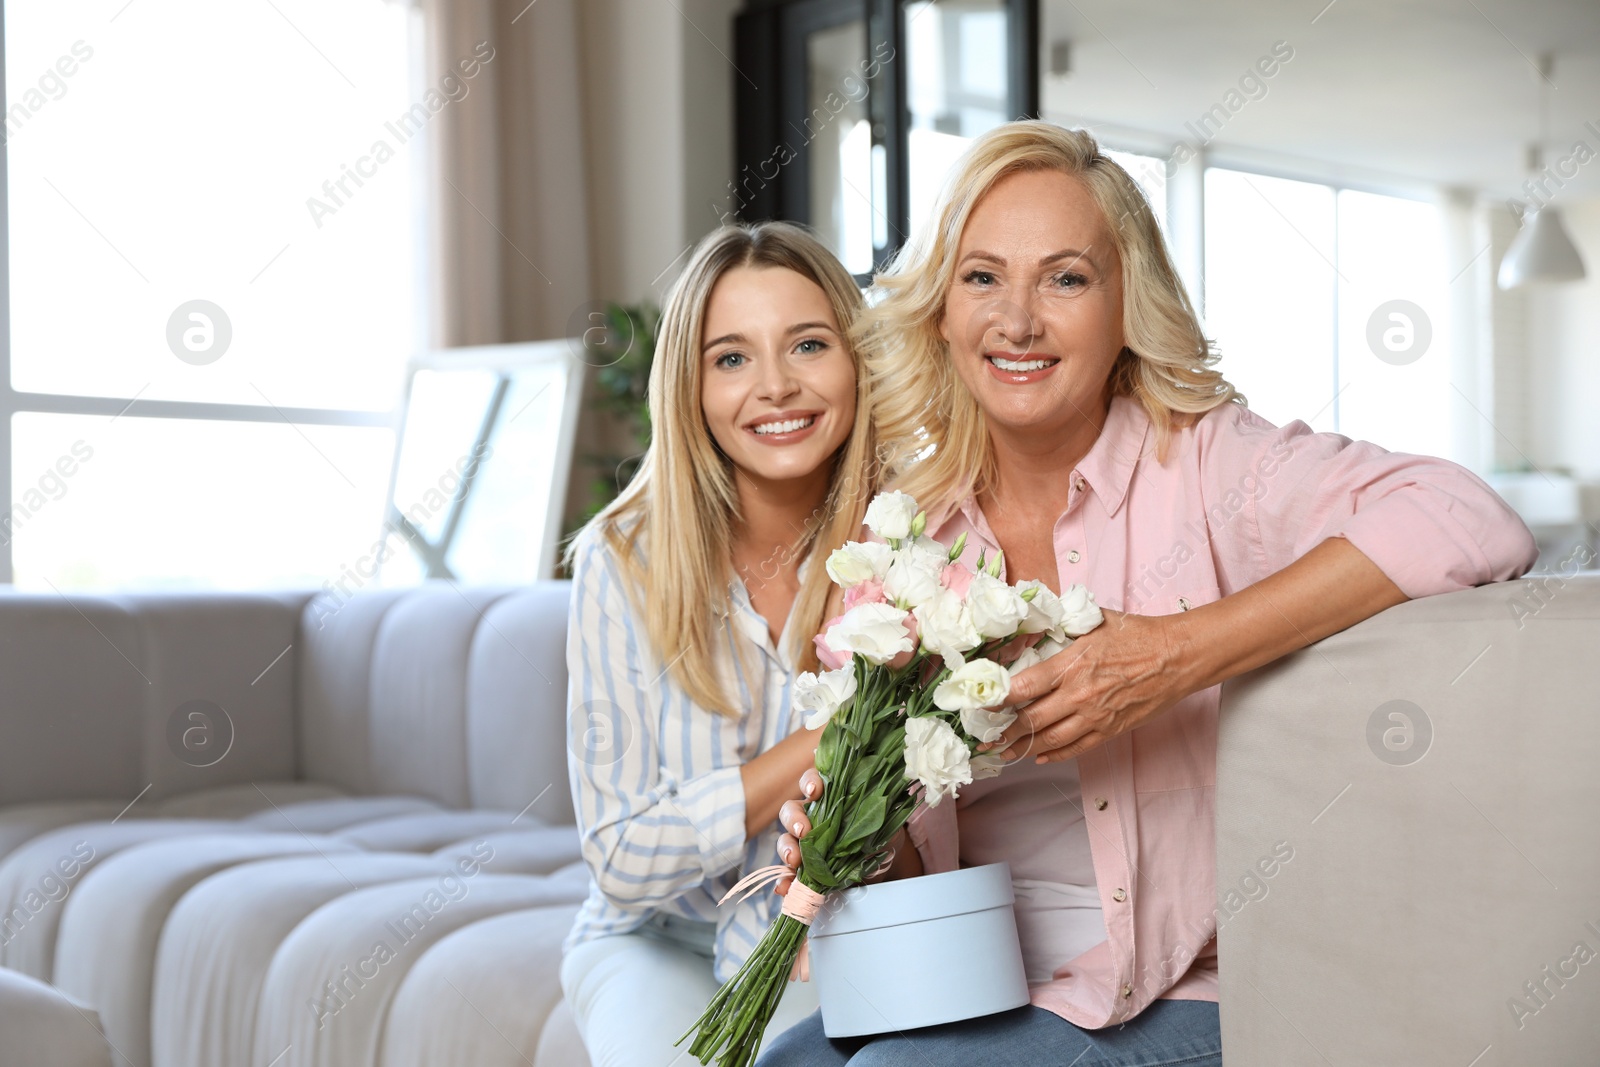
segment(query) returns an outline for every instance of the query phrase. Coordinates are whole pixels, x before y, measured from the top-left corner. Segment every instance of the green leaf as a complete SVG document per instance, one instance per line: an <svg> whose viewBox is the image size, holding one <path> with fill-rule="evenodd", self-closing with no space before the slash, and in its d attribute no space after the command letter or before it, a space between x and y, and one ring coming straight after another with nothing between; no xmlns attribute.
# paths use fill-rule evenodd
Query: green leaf
<svg viewBox="0 0 1600 1067"><path fill-rule="evenodd" d="M876 769L876 761L871 759L858 759L852 770L840 796L847 801L862 794Z"/></svg>
<svg viewBox="0 0 1600 1067"><path fill-rule="evenodd" d="M831 720L820 736L814 763L816 768L827 782L831 782L834 771L837 765L839 750L840 731L834 728Z"/></svg>
<svg viewBox="0 0 1600 1067"><path fill-rule="evenodd" d="M903 722L897 724L893 729L886 731L879 740L874 753L874 762L899 761L903 759L905 743L905 728Z"/></svg>
<svg viewBox="0 0 1600 1067"><path fill-rule="evenodd" d="M826 843L816 839L811 834L801 840L801 865L808 881L816 881L819 885L835 886L838 882L838 878L828 861Z"/></svg>
<svg viewBox="0 0 1600 1067"><path fill-rule="evenodd" d="M827 853L831 848L836 838L839 825L837 815L818 819L814 818L811 832L802 841L802 857L806 855L805 846L809 845L820 853Z"/></svg>
<svg viewBox="0 0 1600 1067"><path fill-rule="evenodd" d="M886 808L885 798L880 795L873 795L861 802L850 814L849 819L834 846L834 852L842 853L853 845L868 838L877 831L882 824Z"/></svg>

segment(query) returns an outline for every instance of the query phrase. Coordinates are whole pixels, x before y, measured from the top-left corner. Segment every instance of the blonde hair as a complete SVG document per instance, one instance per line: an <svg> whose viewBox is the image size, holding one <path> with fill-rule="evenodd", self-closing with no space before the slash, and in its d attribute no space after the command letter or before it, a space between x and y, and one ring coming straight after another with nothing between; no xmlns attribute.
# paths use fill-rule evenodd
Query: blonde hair
<svg viewBox="0 0 1600 1067"><path fill-rule="evenodd" d="M1138 399L1156 427L1157 461L1164 461L1174 423L1245 398L1213 366L1217 359L1170 259L1152 211L1141 190L1123 168L1101 152L1092 134L1036 120L1008 122L976 139L958 163L933 216L875 280L883 299L857 323L856 346L867 353L888 480L930 507L941 506L993 485L995 460L982 412L953 369L940 329L962 234L975 205L1002 178L1021 171L1057 170L1080 180L1107 220L1122 262L1124 347L1109 373L1110 393Z"/></svg>
<svg viewBox="0 0 1600 1067"><path fill-rule="evenodd" d="M794 557L802 557L816 545L832 547L857 537L876 478L877 463L868 378L856 349L850 343L850 332L864 305L859 286L833 255L804 228L771 221L753 226L725 225L701 241L669 293L664 308L648 386L652 440L640 468L624 491L592 520L584 532L596 531L620 562L631 602L644 618L654 651L670 664L672 676L699 706L736 718L727 680L719 674L716 651L729 610L732 539L741 515L730 460L718 449L702 414L703 338L706 309L714 286L728 271L742 267L790 269L818 285L826 296L857 371L856 418L850 435L835 457L832 482L826 501L800 534ZM797 649L798 669L821 669L810 637L821 630L832 584L820 559L813 561L798 592L785 640Z"/></svg>

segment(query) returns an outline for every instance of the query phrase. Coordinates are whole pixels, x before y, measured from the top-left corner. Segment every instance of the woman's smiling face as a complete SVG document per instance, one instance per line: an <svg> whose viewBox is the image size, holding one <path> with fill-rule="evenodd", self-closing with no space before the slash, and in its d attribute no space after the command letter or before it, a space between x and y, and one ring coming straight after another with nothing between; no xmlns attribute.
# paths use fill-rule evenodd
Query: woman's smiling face
<svg viewBox="0 0 1600 1067"><path fill-rule="evenodd" d="M788 268L739 267L726 272L715 284L705 311L702 344L702 410L713 438L739 471L760 481L779 482L815 475L846 441L856 418L857 370L828 297L815 282Z"/></svg>
<svg viewBox="0 0 1600 1067"><path fill-rule="evenodd" d="M1055 169L1014 172L995 183L974 207L963 230L941 326L956 371L981 408L992 431L1050 435L1083 419L1101 419L1110 371L1123 347L1122 265L1109 226L1081 180Z"/></svg>

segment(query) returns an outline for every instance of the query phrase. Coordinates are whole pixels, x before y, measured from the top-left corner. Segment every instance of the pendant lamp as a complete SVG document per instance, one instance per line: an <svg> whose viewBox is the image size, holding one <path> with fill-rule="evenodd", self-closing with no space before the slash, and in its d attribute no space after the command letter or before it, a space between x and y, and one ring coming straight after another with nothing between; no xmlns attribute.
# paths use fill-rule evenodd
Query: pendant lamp
<svg viewBox="0 0 1600 1067"><path fill-rule="evenodd" d="M1511 289L1530 284L1566 282L1584 279L1585 270L1581 257L1566 228L1558 207L1550 204L1532 207L1524 214L1521 227L1500 264L1497 281L1500 288ZM1540 57L1539 68L1540 113L1539 140L1529 149L1529 170L1536 176L1544 170L1543 151L1547 122L1547 89L1553 65L1553 55L1547 53Z"/></svg>

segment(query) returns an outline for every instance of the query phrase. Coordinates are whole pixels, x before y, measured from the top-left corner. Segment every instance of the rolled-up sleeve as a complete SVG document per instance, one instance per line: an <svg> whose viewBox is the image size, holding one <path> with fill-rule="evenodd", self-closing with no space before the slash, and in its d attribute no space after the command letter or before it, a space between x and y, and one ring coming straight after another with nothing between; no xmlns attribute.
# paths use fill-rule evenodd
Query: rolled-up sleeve
<svg viewBox="0 0 1600 1067"><path fill-rule="evenodd" d="M580 831L582 853L603 896L620 908L654 907L739 864L745 840L745 797L738 765L716 767L680 780L663 766L658 725L666 702L689 700L647 653L647 631L626 597L614 558L597 539L585 539L575 559L568 636L569 775Z"/></svg>
<svg viewBox="0 0 1600 1067"><path fill-rule="evenodd" d="M1283 569L1328 537L1343 536L1371 560L1411 599L1439 594L1520 576L1532 567L1539 553L1534 538L1517 514L1481 479L1457 464L1439 458L1389 452L1376 445L1331 433L1315 433L1299 419L1279 428L1246 409L1237 408L1232 434L1222 430L1211 444L1208 495L1221 500L1230 492L1243 494L1257 563L1269 574Z"/></svg>

